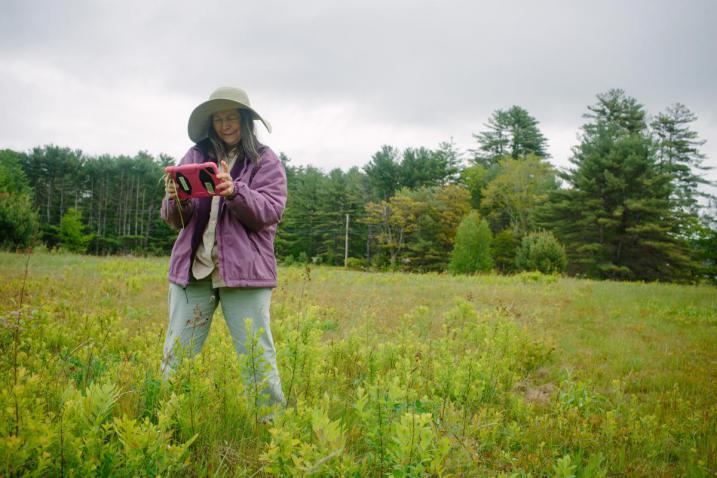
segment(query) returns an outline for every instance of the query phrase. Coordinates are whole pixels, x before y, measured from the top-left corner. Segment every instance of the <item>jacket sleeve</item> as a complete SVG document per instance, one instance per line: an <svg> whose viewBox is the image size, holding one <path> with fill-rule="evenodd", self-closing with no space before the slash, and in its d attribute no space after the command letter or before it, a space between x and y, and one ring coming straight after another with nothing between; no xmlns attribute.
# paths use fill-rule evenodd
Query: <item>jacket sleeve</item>
<svg viewBox="0 0 717 478"><path fill-rule="evenodd" d="M190 199L183 201L178 201L171 199L165 193L161 206L160 214L162 219L171 227L177 230L181 229L186 226L192 215L194 208L194 199ZM192 147L179 162L180 165L198 162L197 157L198 152Z"/></svg>
<svg viewBox="0 0 717 478"><path fill-rule="evenodd" d="M253 231L257 231L279 222L282 217L287 197L287 180L283 165L269 149L269 154L262 154L261 163L252 182L251 187L241 180L234 180L236 195L231 199L224 202L235 217L247 227Z"/></svg>

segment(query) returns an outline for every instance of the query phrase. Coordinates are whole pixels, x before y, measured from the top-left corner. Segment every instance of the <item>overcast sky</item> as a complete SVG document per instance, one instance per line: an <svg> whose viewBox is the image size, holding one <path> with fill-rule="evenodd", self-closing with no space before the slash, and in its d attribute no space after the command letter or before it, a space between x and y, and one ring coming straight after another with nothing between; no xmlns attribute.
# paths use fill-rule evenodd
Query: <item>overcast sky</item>
<svg viewBox="0 0 717 478"><path fill-rule="evenodd" d="M181 157L191 144L186 134L188 114L220 84L245 87L255 108L272 123L274 131L270 136L259 123L260 138L276 151L284 151L295 164L309 164L326 169L364 165L381 145L434 147L451 137L462 151L473 146L472 133L479 132L494 110L520 104L541 123L555 165L566 166L587 106L594 103L596 94L617 86L644 104L648 113L656 114L675 102L682 102L700 118L693 126L706 141L707 164L716 168L708 176L717 179L717 1L632 0L616 1L349 1L273 2L209 1L0 1L0 147L21 150L49 143L81 149L90 154L134 154L140 150Z"/></svg>

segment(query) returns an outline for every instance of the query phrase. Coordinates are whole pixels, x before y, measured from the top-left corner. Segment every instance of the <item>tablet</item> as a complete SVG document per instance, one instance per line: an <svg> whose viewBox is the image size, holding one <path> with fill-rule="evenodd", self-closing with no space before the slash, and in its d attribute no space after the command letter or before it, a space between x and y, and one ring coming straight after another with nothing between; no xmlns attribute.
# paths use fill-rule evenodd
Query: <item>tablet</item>
<svg viewBox="0 0 717 478"><path fill-rule="evenodd" d="M165 167L165 171L170 174L177 185L178 199L198 198L216 196L216 187L220 182L217 177L218 171L216 164L211 162Z"/></svg>

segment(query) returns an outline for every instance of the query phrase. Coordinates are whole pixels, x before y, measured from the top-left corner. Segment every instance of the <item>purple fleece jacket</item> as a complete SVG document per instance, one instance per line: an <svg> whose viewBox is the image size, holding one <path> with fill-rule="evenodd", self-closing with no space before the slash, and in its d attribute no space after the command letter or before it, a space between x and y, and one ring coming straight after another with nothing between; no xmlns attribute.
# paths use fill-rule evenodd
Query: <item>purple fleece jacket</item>
<svg viewBox="0 0 717 478"><path fill-rule="evenodd" d="M286 175L282 164L270 148L264 146L258 166L247 159L237 159L230 172L237 195L231 200L220 199L216 233L219 267L222 279L228 287L277 287L276 260L274 253L274 239L277 225L282 216L287 196ZM161 218L180 232L172 250L169 268L169 281L185 287L190 280L191 266L209 218L212 198L192 198L181 209L174 200L165 198L161 205ZM179 164L201 163L209 161L198 147L194 145L185 155Z"/></svg>

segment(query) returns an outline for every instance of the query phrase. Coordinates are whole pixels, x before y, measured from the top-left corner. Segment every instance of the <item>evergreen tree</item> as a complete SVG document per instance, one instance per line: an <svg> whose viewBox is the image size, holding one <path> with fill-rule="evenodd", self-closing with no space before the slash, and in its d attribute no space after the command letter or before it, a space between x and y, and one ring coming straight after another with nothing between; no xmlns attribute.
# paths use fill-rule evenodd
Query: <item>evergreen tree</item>
<svg viewBox="0 0 717 478"><path fill-rule="evenodd" d="M427 148L421 147L419 148L408 148L404 150L400 168L399 184L403 187L413 190L425 186L433 186L438 184L443 178L443 165L438 162L431 151Z"/></svg>
<svg viewBox="0 0 717 478"><path fill-rule="evenodd" d="M717 197L709 198L708 206L704 208L704 212L700 221L700 227L694 239L698 259L700 264L702 275L714 284L717 284Z"/></svg>
<svg viewBox="0 0 717 478"><path fill-rule="evenodd" d="M91 238L91 236L83 233L84 226L83 225L80 211L71 207L62 217L60 225L60 243L61 247L71 252L80 253L84 253Z"/></svg>
<svg viewBox="0 0 717 478"><path fill-rule="evenodd" d="M284 260L290 256L292 261L296 257L292 254L296 252L294 246L298 240L298 235L296 231L297 223L296 216L293 211L294 191L296 189L298 169L290 164L291 160L285 153L279 152L279 159L284 167L287 179L287 188L289 192L282 219L278 225L274 245L276 254L279 259Z"/></svg>
<svg viewBox="0 0 717 478"><path fill-rule="evenodd" d="M105 155L98 157L88 157L80 151L51 145L37 148L22 156L22 167L33 189L34 203L39 212L43 242L50 248L58 246L60 239L59 232L61 219L70 208L80 211L86 228L94 234L88 251L97 254L128 252L139 254L167 254L171 249L176 233L159 219L158 213L164 192L164 186L161 180L164 167L174 163L173 159L164 155L155 158L144 152L139 152L135 157Z"/></svg>
<svg viewBox="0 0 717 478"><path fill-rule="evenodd" d="M367 225L361 221L364 215L364 206L368 195L366 177L359 169L355 167L344 173L340 168L335 168L327 174L315 167L292 167L286 155L281 154L281 158L287 173L288 197L282 220L278 227L275 248L277 256L282 260L292 261L302 257L318 262L335 265L343 265L344 261L346 230L346 216L349 215L349 257L363 257L366 250Z"/></svg>
<svg viewBox="0 0 717 478"><path fill-rule="evenodd" d="M340 168L335 168L326 176L325 189L322 195L322 203L321 212L323 235L322 262L334 265L344 265L346 229L346 216L349 216L349 256L355 255L362 256L365 246L361 234L365 229L365 225L359 221L364 216L365 192L363 177L356 167L345 173Z"/></svg>
<svg viewBox="0 0 717 478"><path fill-rule="evenodd" d="M277 254L282 258L290 256L297 258L303 252L305 257L310 258L318 257L324 250L325 244L325 236L328 232L326 222L326 204L325 195L327 179L321 170L308 166L293 169L288 175L291 179L288 185L289 191L282 221L277 232L277 242L276 246Z"/></svg>
<svg viewBox="0 0 717 478"><path fill-rule="evenodd" d="M385 200L390 198L400 189L405 188L413 190L423 187L442 186L456 181L459 171L460 155L455 146L452 142L442 142L437 149L433 150L425 147L413 148L406 148L402 153L396 148L384 145L381 150L374 154L371 161L363 168L372 192L371 197L375 200Z"/></svg>
<svg viewBox="0 0 717 478"><path fill-rule="evenodd" d="M35 237L39 229L39 223L38 216L32 205L32 201L30 195L22 194L16 194L5 196L0 191L0 248L6 249L25 248L32 246L35 241Z"/></svg>
<svg viewBox="0 0 717 478"><path fill-rule="evenodd" d="M442 183L444 184L457 182L460 176L461 165L462 161L462 154L458 149L452 137L451 137L449 141L440 142L438 148L434 150L434 154L437 158L438 162L443 165L443 174Z"/></svg>
<svg viewBox="0 0 717 478"><path fill-rule="evenodd" d="M487 221L481 219L478 211L471 211L461 222L457 229L455 242L449 266L449 271L455 274L469 274L477 272L486 272L492 270L493 264L490 252L492 239L492 235Z"/></svg>
<svg viewBox="0 0 717 478"><path fill-rule="evenodd" d="M625 95L622 90L611 90L598 96L598 103L589 107L588 122L584 125L580 144L574 148L571 163L575 166L560 174L570 187L553 192L550 202L541 214L543 224L553 229L566 246L575 270L595 277L654 280L678 280L687 278L696 265L689 258L685 245L675 233L678 227L670 199L672 191L671 176L659 168L653 154L654 148L646 125L644 108L636 100Z"/></svg>
<svg viewBox="0 0 717 478"><path fill-rule="evenodd" d="M73 150L52 145L37 147L27 154L22 156L22 166L34 192L34 204L44 224L58 226L61 218L69 207L78 208L84 186L85 177L82 173L82 169L85 163L85 158L81 150Z"/></svg>
<svg viewBox="0 0 717 478"><path fill-rule="evenodd" d="M667 108L665 112L661 113L650 123L656 142L656 159L659 166L673 176L673 190L672 199L685 214L696 216L698 208L698 197L702 195L698 189L699 184L712 184L698 173L712 169L701 164L706 157L699 149L706 142L699 139L698 134L689 126L698 119L686 106L676 103Z"/></svg>
<svg viewBox="0 0 717 478"><path fill-rule="evenodd" d="M474 155L474 162L489 167L495 164L504 156L509 156L515 159L522 158L531 153L541 157L548 157L547 148L547 141L538 127L538 121L520 106L513 106L507 110L496 110L486 124L487 130L473 135L478 144L478 148L472 151Z"/></svg>
<svg viewBox="0 0 717 478"><path fill-rule="evenodd" d="M493 237L491 253L496 268L502 273L509 273L515 271L516 267L516 263L515 259L517 249L519 245L519 241L513 229L509 228L501 231Z"/></svg>
<svg viewBox="0 0 717 478"><path fill-rule="evenodd" d="M376 200L387 200L392 197L399 188L401 183L401 176L400 153L397 149L391 146L385 145L373 155L371 160L363 169L368 178L372 193L371 199Z"/></svg>
<svg viewBox="0 0 717 478"><path fill-rule="evenodd" d="M10 150L0 150L0 247L5 248L30 247L39 229L38 216L32 205L32 191L28 183L27 178L20 165L22 155Z"/></svg>
<svg viewBox="0 0 717 478"><path fill-rule="evenodd" d="M460 158L454 144L443 141L435 151L424 147L416 148L407 148L403 153L403 159L400 165L399 183L401 187L412 189L423 187L440 186L456 180Z"/></svg>
<svg viewBox="0 0 717 478"><path fill-rule="evenodd" d="M692 240L696 252L696 256L700 266L700 275L713 284L717 284L717 225L710 226L708 221L703 221L696 232L695 236Z"/></svg>

